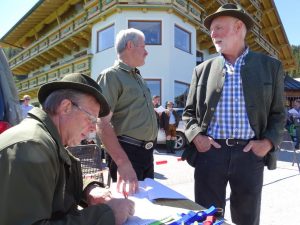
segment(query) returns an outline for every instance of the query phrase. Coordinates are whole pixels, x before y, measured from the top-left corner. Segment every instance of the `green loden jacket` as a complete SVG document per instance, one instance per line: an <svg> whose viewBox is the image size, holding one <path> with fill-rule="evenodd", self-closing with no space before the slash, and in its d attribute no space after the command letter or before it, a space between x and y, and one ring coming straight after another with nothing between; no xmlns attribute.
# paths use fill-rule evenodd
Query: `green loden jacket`
<svg viewBox="0 0 300 225"><path fill-rule="evenodd" d="M249 119L250 125L255 133L256 139L260 140L266 138L270 140L274 147L271 151L272 152L276 149L281 140L285 123L284 94L284 77L281 63L276 59L262 54L249 51L245 59L245 63L241 68L241 75L247 114ZM221 95L225 78L224 64L225 62L222 56L217 57L206 61L196 67L193 73L190 89L185 109L183 114L183 118L187 123L185 134L190 143L198 133L205 134L209 125ZM276 158L272 157L270 164L275 163Z"/></svg>
<svg viewBox="0 0 300 225"><path fill-rule="evenodd" d="M28 113L29 117L24 120L18 125L9 129L0 135L0 175L1 179L0 190L0 225L29 225L33 224L37 225L41 224L46 225L115 225L114 215L110 207L106 205L100 205L88 207L82 210L78 210L77 206L82 198L83 189L81 169L79 161L68 152L63 146L58 132L54 124L44 111L38 108L35 108Z"/></svg>

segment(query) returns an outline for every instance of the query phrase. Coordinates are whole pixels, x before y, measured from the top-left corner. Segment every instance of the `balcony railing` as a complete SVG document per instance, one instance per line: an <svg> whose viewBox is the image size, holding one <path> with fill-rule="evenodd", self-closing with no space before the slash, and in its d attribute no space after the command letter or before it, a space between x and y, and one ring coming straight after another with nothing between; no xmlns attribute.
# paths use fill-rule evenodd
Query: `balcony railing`
<svg viewBox="0 0 300 225"><path fill-rule="evenodd" d="M252 31L256 37L254 38L257 43L267 52L271 55L275 57L278 57L278 52L275 47L273 47L271 43L262 35L258 26L254 25L252 29Z"/></svg>
<svg viewBox="0 0 300 225"><path fill-rule="evenodd" d="M38 87L45 83L52 81L59 80L65 75L69 73L78 72L83 72L88 73L90 72L90 68L91 60L92 55L87 53L86 51L82 51L86 53L87 54L84 54L79 57L75 57L71 60L67 62L60 64L46 72L41 72L37 71L34 77L29 78L16 83L16 86L19 92L27 91Z"/></svg>
<svg viewBox="0 0 300 225"><path fill-rule="evenodd" d="M28 47L24 50L13 57L9 60L9 64L11 68L12 69L13 69L20 64L30 60L40 53L45 51L51 47L56 45L57 42L64 39L67 39L67 37L71 36L74 32L78 30L86 24L87 20L87 15L86 13L82 13L79 15L74 19L72 19L66 22L61 26L56 28L45 37L33 43Z"/></svg>

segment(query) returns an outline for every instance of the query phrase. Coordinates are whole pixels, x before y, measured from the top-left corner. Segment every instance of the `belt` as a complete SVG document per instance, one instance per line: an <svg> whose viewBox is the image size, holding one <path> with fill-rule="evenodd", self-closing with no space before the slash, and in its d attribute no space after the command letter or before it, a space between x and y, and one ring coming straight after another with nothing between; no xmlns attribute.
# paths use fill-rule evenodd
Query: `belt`
<svg viewBox="0 0 300 225"><path fill-rule="evenodd" d="M250 140L251 139L247 140L243 139L237 139L230 138L226 139L217 139L216 142L223 144L221 143L225 143L227 146L231 147L236 146L244 146L248 144Z"/></svg>
<svg viewBox="0 0 300 225"><path fill-rule="evenodd" d="M128 136L124 136L124 135L122 136L118 136L118 139L120 142L130 144L135 146L142 147L147 150L149 150L153 148L154 146L154 141L142 141Z"/></svg>

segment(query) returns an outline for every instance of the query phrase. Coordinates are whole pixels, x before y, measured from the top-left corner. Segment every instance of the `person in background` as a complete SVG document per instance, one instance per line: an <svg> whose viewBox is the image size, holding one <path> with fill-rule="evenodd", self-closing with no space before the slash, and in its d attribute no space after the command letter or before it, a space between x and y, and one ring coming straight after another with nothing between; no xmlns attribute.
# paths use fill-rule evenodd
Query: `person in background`
<svg viewBox="0 0 300 225"><path fill-rule="evenodd" d="M86 75L75 73L64 76L62 80L45 84L39 89L38 97L43 109L36 107L32 109L21 123L7 130L0 135L0 175L1 179L0 192L0 224L15 225L47 224L52 225L74 224L91 225L122 225L130 215L134 215L134 203L127 199L114 199L103 197L99 183L95 181L82 180L82 176L80 162L66 148L78 145L88 132L96 130L97 117L106 116L109 112L109 107L97 83ZM78 209L78 205L85 207L81 210Z"/></svg>
<svg viewBox="0 0 300 225"><path fill-rule="evenodd" d="M32 109L33 109L34 106L30 104L31 97L28 95L24 95L22 101L21 106L22 118L24 119L27 117L27 113Z"/></svg>
<svg viewBox="0 0 300 225"><path fill-rule="evenodd" d="M137 67L144 65L145 59L148 54L145 48L145 38L142 32L133 28L119 31L116 37L115 43L118 59L113 66L101 72L97 80L110 106L110 111L109 115L101 119L99 125L99 135L101 140L107 151L114 160L110 163L110 170L113 181L118 181L117 185L118 191L126 191L126 185L129 184L128 191L130 195L138 190L138 180L143 180L146 178L154 178L154 160L153 153L155 141L158 133L157 121L149 90ZM119 175L117 180L117 170Z"/></svg>
<svg viewBox="0 0 300 225"><path fill-rule="evenodd" d="M285 122L283 69L280 61L264 54L252 52L245 42L246 34L253 26L252 18L238 5L229 3L223 5L215 12L205 18L204 25L210 32L211 39L219 55L200 64L194 70L187 100L183 115L183 119L187 122L185 133L188 140L194 147L196 154L190 154L188 160L190 164L195 166L194 176L195 180L195 201L208 209L211 205L225 209L226 199L226 187L229 182L231 188L230 201L231 218L234 224L241 225L258 225L260 220L261 199L263 180L264 164L270 169L276 169L275 151L282 138Z"/></svg>
<svg viewBox="0 0 300 225"><path fill-rule="evenodd" d="M157 112L156 109L157 108L160 106L160 96L154 95L152 98L152 102L155 112L157 121L158 129L160 126L160 117L162 113L163 112Z"/></svg>
<svg viewBox="0 0 300 225"><path fill-rule="evenodd" d="M166 105L166 109L163 113L162 111L161 120L161 126L164 130L166 134L166 144L167 152L170 153L175 153L175 149L176 133L176 129L179 123L179 117L176 112L173 108L173 102L169 101L168 101Z"/></svg>
<svg viewBox="0 0 300 225"><path fill-rule="evenodd" d="M288 111L288 121L289 119L291 123L290 126L290 133L293 139L296 143L295 145L296 149L299 149L300 147L300 99L296 99L293 103L293 108L289 110Z"/></svg>
<svg viewBox="0 0 300 225"><path fill-rule="evenodd" d="M294 117L300 118L300 99L295 99L297 100L294 100L293 104L293 108L289 110L288 109L288 113Z"/></svg>
<svg viewBox="0 0 300 225"><path fill-rule="evenodd" d="M156 108L160 106L160 96L156 95L155 94L152 98L152 102L155 109Z"/></svg>

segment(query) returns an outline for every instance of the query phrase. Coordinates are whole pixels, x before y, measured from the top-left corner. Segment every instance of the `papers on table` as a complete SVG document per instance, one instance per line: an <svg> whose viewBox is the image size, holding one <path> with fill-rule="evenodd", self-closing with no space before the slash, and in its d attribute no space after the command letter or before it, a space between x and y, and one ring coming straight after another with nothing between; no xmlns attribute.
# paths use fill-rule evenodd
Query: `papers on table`
<svg viewBox="0 0 300 225"><path fill-rule="evenodd" d="M187 199L187 197L160 183L159 182L149 178L147 178L143 181L139 181L139 192L129 197L134 197L140 199L146 198L147 200L152 201L158 199ZM113 183L111 189L113 196L118 197L123 197L122 193L117 193L116 188L116 183Z"/></svg>
<svg viewBox="0 0 300 225"><path fill-rule="evenodd" d="M187 197L160 183L152 179L148 178L147 177L144 181L140 181L139 184L139 193L136 193L134 196L142 198L142 197L146 197L148 200L152 201L158 199L187 199Z"/></svg>
<svg viewBox="0 0 300 225"><path fill-rule="evenodd" d="M135 197L131 197L129 198L135 202L135 214L128 219L124 225L148 225L154 222L168 219L172 219L173 220L178 218L177 214L180 213L185 213L189 210L184 209L176 208L165 206L156 205L151 202L148 199L144 199L146 198L140 199Z"/></svg>
<svg viewBox="0 0 300 225"><path fill-rule="evenodd" d="M160 106L156 108L153 109L158 113L161 113L165 111L166 109L164 107Z"/></svg>
<svg viewBox="0 0 300 225"><path fill-rule="evenodd" d="M147 178L143 181L139 181L139 192L128 198L135 202L135 212L134 216L130 217L124 225L147 225L152 223L156 221L161 221L169 218L176 219L178 213L185 213L189 210L185 209L157 205L152 203L153 200L160 199L187 199L185 196L152 179ZM112 192L115 197L124 197L119 193L114 193L114 190L116 190L116 187L112 187Z"/></svg>

